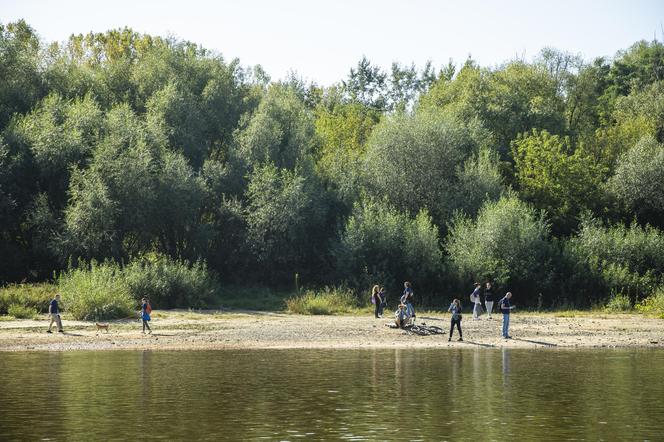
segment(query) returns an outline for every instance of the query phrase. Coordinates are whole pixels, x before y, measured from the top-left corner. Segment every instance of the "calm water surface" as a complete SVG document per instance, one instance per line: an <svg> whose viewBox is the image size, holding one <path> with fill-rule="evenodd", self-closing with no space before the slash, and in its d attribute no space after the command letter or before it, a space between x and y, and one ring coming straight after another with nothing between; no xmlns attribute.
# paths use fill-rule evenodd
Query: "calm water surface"
<svg viewBox="0 0 664 442"><path fill-rule="evenodd" d="M123 440L135 439L197 440L501 440L664 440L664 351L627 350L585 351L489 350L380 350L299 350L179 352L130 351L54 353L0 353L0 440Z"/></svg>

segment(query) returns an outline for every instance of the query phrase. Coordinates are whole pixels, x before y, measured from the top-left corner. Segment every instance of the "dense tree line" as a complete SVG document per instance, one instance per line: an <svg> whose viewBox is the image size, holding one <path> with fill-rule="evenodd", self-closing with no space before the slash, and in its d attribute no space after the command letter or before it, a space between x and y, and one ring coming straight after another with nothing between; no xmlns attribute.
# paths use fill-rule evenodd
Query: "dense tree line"
<svg viewBox="0 0 664 442"><path fill-rule="evenodd" d="M521 295L521 303L548 307L565 304L588 305L620 292L639 300L664 283L664 45L658 41L641 41L611 57L589 61L548 47L534 61L514 60L495 68L483 68L470 59L458 68L451 63L441 68L394 65L387 72L363 58L342 81L328 87L307 84L295 76L274 83L259 66L250 69L190 42L143 35L128 29L72 36L64 43L44 43L26 22L0 24L0 283L46 280L55 273L94 260L130 265L145 256L164 256L209 267L222 283L291 286L296 275L305 285L347 285L360 289L380 281L396 291L400 280L411 279L429 303L466 290L474 280L490 280Z"/></svg>

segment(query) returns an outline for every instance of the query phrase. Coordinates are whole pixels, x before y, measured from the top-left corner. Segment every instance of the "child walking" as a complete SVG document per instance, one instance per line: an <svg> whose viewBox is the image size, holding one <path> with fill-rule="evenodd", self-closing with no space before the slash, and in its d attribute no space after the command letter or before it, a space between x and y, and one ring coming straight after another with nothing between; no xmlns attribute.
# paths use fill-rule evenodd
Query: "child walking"
<svg viewBox="0 0 664 442"><path fill-rule="evenodd" d="M149 325L149 321L151 320L150 312L151 314L152 309L148 299L143 297L141 301L142 305L142 309L141 313L142 325L143 328L142 333L145 334L146 327L150 335L152 331Z"/></svg>

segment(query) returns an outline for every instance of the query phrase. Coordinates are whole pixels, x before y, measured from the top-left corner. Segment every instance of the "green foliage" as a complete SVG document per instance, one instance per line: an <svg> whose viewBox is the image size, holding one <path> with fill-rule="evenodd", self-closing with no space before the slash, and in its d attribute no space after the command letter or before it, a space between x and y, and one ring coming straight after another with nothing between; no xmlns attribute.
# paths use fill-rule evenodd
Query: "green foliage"
<svg viewBox="0 0 664 442"><path fill-rule="evenodd" d="M474 281L494 281L500 287L520 294L521 304L534 305L537 301L537 292L545 292L551 289L552 282L552 259L554 252L549 239L549 225L542 214L513 195L508 195L495 202L487 202L480 210L475 221L463 216L458 216L453 223L446 244L446 249L453 271L464 288Z"/></svg>
<svg viewBox="0 0 664 442"><path fill-rule="evenodd" d="M122 269L116 264L111 262L98 263L93 261L88 268L77 268L71 269L61 274L58 279L58 289L62 296L62 302L63 310L72 315L75 319L84 320L94 320L124 318L132 316L132 313L136 306L136 301L131 297L129 288L122 273Z"/></svg>
<svg viewBox="0 0 664 442"><path fill-rule="evenodd" d="M10 306L14 305L24 307L33 311L44 313L48 311L48 306L50 302L54 297L57 289L54 285L47 283L41 283L39 284L12 284L0 289L0 314L7 314Z"/></svg>
<svg viewBox="0 0 664 442"><path fill-rule="evenodd" d="M353 214L348 220L333 253L341 276L355 287L365 287L378 283L397 290L403 280L415 280L418 287L434 288L441 269L442 259L437 228L433 224L431 218L426 211L419 212L414 219L392 208L386 202L366 201L355 205Z"/></svg>
<svg viewBox="0 0 664 442"><path fill-rule="evenodd" d="M155 308L204 308L210 305L219 291L219 285L214 276L210 274L205 263L200 261L193 263L177 259L173 259L155 254L149 254L133 260L122 270L122 276L133 299L139 300L143 297L148 297Z"/></svg>
<svg viewBox="0 0 664 442"><path fill-rule="evenodd" d="M31 319L36 318L37 312L34 308L28 307L18 304L11 304L8 308L7 314L17 319Z"/></svg>
<svg viewBox="0 0 664 442"><path fill-rule="evenodd" d="M473 125L465 125L452 116L444 113L434 113L422 112L412 116L400 114L384 119L374 130L368 143L365 161L365 186L370 196L376 199L387 198L391 204L399 210L415 214L424 209L428 210L437 225L443 226L465 196L461 193L467 189L459 187L459 172L468 158L479 152L483 133L480 127Z"/></svg>
<svg viewBox="0 0 664 442"><path fill-rule="evenodd" d="M579 264L579 273L585 279L597 279L601 285L596 290L601 290L600 297L618 293L626 295L634 302L651 293L664 279L664 255L660 252L664 246L664 234L658 229L648 226L644 228L634 224L628 227L621 225L605 227L596 219L587 219L582 224L579 234L575 237L571 238L567 245L568 252Z"/></svg>
<svg viewBox="0 0 664 442"><path fill-rule="evenodd" d="M632 307L628 296L621 294L616 294L611 297L605 306L605 311L613 313L618 313L631 311Z"/></svg>
<svg viewBox="0 0 664 442"><path fill-rule="evenodd" d="M659 287L649 296L641 301L641 302L635 305L636 310L642 313L647 314L657 315L664 320L664 288Z"/></svg>
<svg viewBox="0 0 664 442"><path fill-rule="evenodd" d="M643 139L619 158L614 175L609 182L609 187L619 202L627 212L636 214L640 220L664 226L663 218L664 212L664 145L657 143L655 139L650 137L644 137Z"/></svg>
<svg viewBox="0 0 664 442"><path fill-rule="evenodd" d="M521 196L536 207L547 211L553 224L558 232L568 233L575 227L579 216L582 212L593 208L602 201L600 186L604 172L583 149L574 150L569 139L550 134L546 131L533 130L531 134L524 136L519 136L512 146L515 163L515 177Z"/></svg>
<svg viewBox="0 0 664 442"><path fill-rule="evenodd" d="M302 294L291 298L286 301L287 311L291 313L311 315L328 315L348 313L357 307L357 299L349 289L324 287L321 291L309 290Z"/></svg>

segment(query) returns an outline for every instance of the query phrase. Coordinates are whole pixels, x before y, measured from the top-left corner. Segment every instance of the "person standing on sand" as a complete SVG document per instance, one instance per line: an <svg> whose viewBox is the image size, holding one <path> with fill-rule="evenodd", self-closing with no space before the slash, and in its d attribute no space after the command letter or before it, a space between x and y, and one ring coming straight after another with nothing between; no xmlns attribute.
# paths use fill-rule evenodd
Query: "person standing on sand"
<svg viewBox="0 0 664 442"><path fill-rule="evenodd" d="M141 333L145 334L146 327L148 329L148 333L151 334L152 331L149 325L151 318L150 314L152 310L148 299L143 297L141 301L142 305L141 316L143 329Z"/></svg>
<svg viewBox="0 0 664 442"><path fill-rule="evenodd" d="M480 293L481 289L481 284L476 282L474 286L474 289L470 297L472 302L474 302L473 313L473 320L479 320L479 316L481 315L481 300Z"/></svg>
<svg viewBox="0 0 664 442"><path fill-rule="evenodd" d="M512 296L512 292L507 292L505 296L499 302L499 308L503 315L503 321L502 332L503 338L507 339L511 339L509 333L510 313L514 306L512 306L510 300Z"/></svg>
<svg viewBox="0 0 664 442"><path fill-rule="evenodd" d="M412 317L413 325L416 317L414 309L412 302L413 302L414 295L411 283L407 281L404 284L404 291L401 298L401 304L405 305L407 310L407 314Z"/></svg>
<svg viewBox="0 0 664 442"><path fill-rule="evenodd" d="M386 293L384 287L380 287L379 294L379 296L381 300L379 312L379 316L381 316L382 317L384 309L386 306Z"/></svg>
<svg viewBox="0 0 664 442"><path fill-rule="evenodd" d="M462 312L461 314L462 309L461 304L459 299L454 299L449 308L448 307L448 312L452 313L451 321L450 330L448 341L451 341L453 333L454 327L456 325L459 333L459 337L458 341L463 341L461 328Z"/></svg>
<svg viewBox="0 0 664 442"><path fill-rule="evenodd" d="M56 294L54 298L50 303L48 313L49 311L50 321L47 333L52 333L51 328L54 322L55 322L60 333L64 333L64 332L59 311L59 302L61 298L60 294Z"/></svg>
<svg viewBox="0 0 664 442"><path fill-rule="evenodd" d="M486 286L484 291L485 305L488 316L488 319L491 319L492 310L494 302L491 282L486 282Z"/></svg>
<svg viewBox="0 0 664 442"><path fill-rule="evenodd" d="M378 285L374 285L372 289L371 300L375 307L374 311L375 317L377 319L381 317L381 308L382 300L380 296L379 286Z"/></svg>

